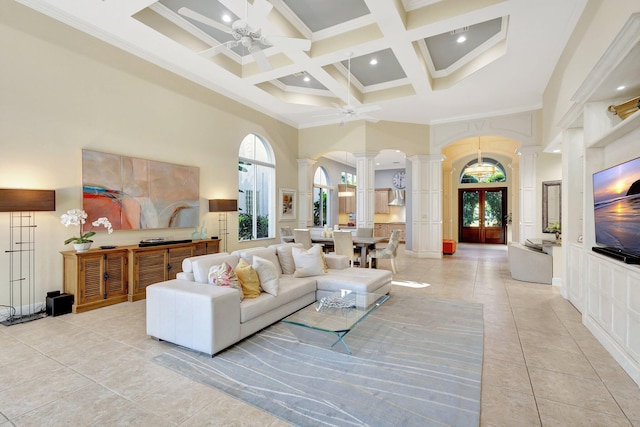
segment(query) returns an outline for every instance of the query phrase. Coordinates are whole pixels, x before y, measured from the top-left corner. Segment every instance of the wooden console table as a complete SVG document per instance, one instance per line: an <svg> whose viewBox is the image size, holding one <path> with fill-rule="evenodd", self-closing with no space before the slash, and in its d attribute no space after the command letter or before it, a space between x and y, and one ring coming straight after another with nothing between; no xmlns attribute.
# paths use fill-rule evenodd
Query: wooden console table
<svg viewBox="0 0 640 427"><path fill-rule="evenodd" d="M92 249L86 252L63 251L63 292L74 295L73 313L78 313L126 301L136 301L146 298L146 287L151 284L175 278L177 273L182 272L182 262L185 258L219 252L219 239L212 239L181 243L143 247L136 245L122 246L111 249Z"/></svg>

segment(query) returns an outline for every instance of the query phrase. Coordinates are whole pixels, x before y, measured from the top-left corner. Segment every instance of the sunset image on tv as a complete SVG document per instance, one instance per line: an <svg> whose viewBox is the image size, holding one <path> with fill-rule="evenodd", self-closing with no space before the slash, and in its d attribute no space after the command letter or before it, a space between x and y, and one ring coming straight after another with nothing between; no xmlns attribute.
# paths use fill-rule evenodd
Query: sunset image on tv
<svg viewBox="0 0 640 427"><path fill-rule="evenodd" d="M596 243L606 246L620 249L640 255L640 240L638 236L640 232L640 158L638 158L593 174L593 178Z"/></svg>

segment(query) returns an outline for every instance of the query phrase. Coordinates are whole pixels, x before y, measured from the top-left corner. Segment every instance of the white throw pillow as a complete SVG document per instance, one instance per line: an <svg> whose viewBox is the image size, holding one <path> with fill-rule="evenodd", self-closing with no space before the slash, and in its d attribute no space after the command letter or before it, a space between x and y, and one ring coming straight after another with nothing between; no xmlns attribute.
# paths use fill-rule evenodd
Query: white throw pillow
<svg viewBox="0 0 640 427"><path fill-rule="evenodd" d="M272 262L276 266L278 270L278 274L281 275L282 273L276 252L275 248L271 247L266 248L264 247L258 247L254 248L250 248L243 250L237 251L240 257L245 259L249 265L253 265L253 257L256 256L266 259Z"/></svg>
<svg viewBox="0 0 640 427"><path fill-rule="evenodd" d="M294 273L294 277L306 277L320 275L325 273L322 255L322 247L319 245L315 245L306 251L304 248L292 247L292 253L296 269Z"/></svg>
<svg viewBox="0 0 640 427"><path fill-rule="evenodd" d="M264 258L254 255L253 258L253 262L252 266L257 273L259 278L262 290L274 296L277 296L279 291L279 276L277 268L273 262Z"/></svg>

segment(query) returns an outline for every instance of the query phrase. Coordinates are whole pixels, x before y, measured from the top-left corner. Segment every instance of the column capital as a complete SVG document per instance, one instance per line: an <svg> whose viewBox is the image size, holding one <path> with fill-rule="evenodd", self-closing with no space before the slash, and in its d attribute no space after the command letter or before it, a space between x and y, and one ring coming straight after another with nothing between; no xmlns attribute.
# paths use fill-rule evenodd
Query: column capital
<svg viewBox="0 0 640 427"><path fill-rule="evenodd" d="M318 161L310 158L298 158L297 161L299 166L304 166L309 167L314 165L314 164Z"/></svg>

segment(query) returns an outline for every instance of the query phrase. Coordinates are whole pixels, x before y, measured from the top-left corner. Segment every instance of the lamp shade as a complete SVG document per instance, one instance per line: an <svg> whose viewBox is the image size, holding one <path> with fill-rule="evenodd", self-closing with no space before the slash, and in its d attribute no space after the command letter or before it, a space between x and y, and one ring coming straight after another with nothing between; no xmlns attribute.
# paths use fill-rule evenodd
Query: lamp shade
<svg viewBox="0 0 640 427"><path fill-rule="evenodd" d="M55 211L55 190L41 190L19 189L0 189L0 212L19 212L42 211Z"/></svg>
<svg viewBox="0 0 640 427"><path fill-rule="evenodd" d="M237 211L237 200L233 199L210 199L209 202L209 212L226 212Z"/></svg>

